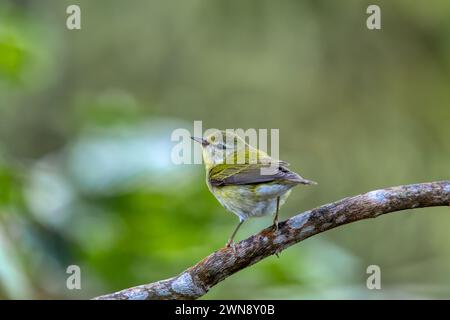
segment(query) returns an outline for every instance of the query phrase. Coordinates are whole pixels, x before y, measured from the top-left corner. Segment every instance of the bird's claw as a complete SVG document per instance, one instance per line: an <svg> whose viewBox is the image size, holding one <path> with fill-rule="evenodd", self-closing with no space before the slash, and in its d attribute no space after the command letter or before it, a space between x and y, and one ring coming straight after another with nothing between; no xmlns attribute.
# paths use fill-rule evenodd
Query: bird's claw
<svg viewBox="0 0 450 320"><path fill-rule="evenodd" d="M278 248L274 253L274 255L278 258L280 258L279 255L281 251L282 250L278 250Z"/></svg>
<svg viewBox="0 0 450 320"><path fill-rule="evenodd" d="M236 252L236 250L235 243L231 241L228 241L226 244L226 248L230 248L232 249L235 254Z"/></svg>
<svg viewBox="0 0 450 320"><path fill-rule="evenodd" d="M273 226L275 231L278 231L279 230L279 226L278 221L274 221Z"/></svg>

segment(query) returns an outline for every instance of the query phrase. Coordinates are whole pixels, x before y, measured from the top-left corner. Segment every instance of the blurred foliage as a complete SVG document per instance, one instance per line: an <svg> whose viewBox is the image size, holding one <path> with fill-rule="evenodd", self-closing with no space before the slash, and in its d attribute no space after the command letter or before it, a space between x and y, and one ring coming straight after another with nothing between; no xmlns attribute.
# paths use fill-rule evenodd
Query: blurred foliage
<svg viewBox="0 0 450 320"><path fill-rule="evenodd" d="M172 130L179 127L192 128L193 120L202 120L204 128L280 128L281 158L290 162L294 170L320 183L314 188L297 188L281 212L283 217L350 195L386 186L449 178L450 138L450 1L432 0L427 2L395 1L334 1L330 0L240 1L173 0L169 1L107 1L5 0L0 3L0 298L89 298L99 294L173 276L224 244L238 219L221 207L206 188L202 166L175 166L170 160ZM383 217L346 226L312 238L282 253L279 259L271 258L240 272L211 290L207 298L450 298L450 249L448 208L434 208ZM375 3L382 7L382 30L370 31L365 27L367 5ZM82 30L66 30L66 6L77 2L82 9ZM382 291L366 290L366 266L377 263L382 269ZM66 267L72 263L82 267L82 290L66 290ZM237 238L243 238L270 224L270 217L247 221Z"/></svg>

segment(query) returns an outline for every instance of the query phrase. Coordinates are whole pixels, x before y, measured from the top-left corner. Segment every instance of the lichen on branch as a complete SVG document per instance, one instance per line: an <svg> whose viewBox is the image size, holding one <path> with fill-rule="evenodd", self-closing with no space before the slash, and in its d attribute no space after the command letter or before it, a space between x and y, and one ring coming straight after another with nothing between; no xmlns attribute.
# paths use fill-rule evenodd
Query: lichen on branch
<svg viewBox="0 0 450 320"><path fill-rule="evenodd" d="M279 223L279 229L269 227L254 235L237 243L234 248L223 248L214 252L193 266L174 277L167 279L126 289L94 298L98 300L118 299L123 300L182 299L196 299L207 293L211 287L235 273L267 257L280 252L290 246L312 236L339 226L364 219L375 218L384 214L409 209L450 205L450 180L444 181L406 185L372 191L352 197L347 198L306 211Z"/></svg>

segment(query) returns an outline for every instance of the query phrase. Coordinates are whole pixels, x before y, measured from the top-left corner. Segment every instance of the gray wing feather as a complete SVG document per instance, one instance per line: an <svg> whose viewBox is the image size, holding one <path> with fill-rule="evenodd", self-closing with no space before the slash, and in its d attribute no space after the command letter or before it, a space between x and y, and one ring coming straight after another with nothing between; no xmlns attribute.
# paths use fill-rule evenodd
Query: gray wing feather
<svg viewBox="0 0 450 320"><path fill-rule="evenodd" d="M283 166L278 167L278 170L272 174L261 174L261 166L254 166L242 165L246 167L242 170L225 178L221 179L209 178L211 185L215 186L238 185L244 185L265 183L277 181L296 184L314 184L314 182L304 179L302 177Z"/></svg>

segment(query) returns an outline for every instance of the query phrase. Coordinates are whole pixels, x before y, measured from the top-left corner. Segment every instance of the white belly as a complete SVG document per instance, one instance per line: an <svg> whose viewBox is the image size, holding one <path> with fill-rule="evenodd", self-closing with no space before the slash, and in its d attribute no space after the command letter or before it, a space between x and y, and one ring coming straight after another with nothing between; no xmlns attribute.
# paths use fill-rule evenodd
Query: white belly
<svg viewBox="0 0 450 320"><path fill-rule="evenodd" d="M215 188L213 193L221 204L228 210L237 215L244 220L250 217L257 217L274 214L276 211L277 201L277 197L280 197L280 206L283 205L290 193L291 187L282 185L270 185L248 186L242 185L244 186L228 186Z"/></svg>

